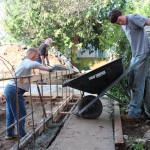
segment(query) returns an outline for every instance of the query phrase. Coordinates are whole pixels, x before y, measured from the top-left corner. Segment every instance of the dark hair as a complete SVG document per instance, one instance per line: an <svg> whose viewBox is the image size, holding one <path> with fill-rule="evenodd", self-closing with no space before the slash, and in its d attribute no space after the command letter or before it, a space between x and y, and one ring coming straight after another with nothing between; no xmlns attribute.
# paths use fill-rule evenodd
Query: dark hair
<svg viewBox="0 0 150 150"><path fill-rule="evenodd" d="M119 10L113 9L113 10L109 12L109 19L111 23L116 23L118 19L118 17L122 15L122 12Z"/></svg>

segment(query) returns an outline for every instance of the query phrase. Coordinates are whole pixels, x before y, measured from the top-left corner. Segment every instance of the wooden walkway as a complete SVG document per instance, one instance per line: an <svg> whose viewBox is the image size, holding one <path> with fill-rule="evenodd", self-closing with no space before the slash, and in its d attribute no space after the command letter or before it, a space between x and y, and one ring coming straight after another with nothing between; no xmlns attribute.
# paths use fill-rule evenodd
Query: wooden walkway
<svg viewBox="0 0 150 150"><path fill-rule="evenodd" d="M56 138L54 142L52 144L47 150L115 150L115 146L113 132L112 125L112 121L110 117L110 113L111 105L109 100L103 99L102 98L103 107L103 111L101 115L98 119L94 119L92 120L80 118L76 117L74 114L70 115L70 116L65 123L59 134Z"/></svg>

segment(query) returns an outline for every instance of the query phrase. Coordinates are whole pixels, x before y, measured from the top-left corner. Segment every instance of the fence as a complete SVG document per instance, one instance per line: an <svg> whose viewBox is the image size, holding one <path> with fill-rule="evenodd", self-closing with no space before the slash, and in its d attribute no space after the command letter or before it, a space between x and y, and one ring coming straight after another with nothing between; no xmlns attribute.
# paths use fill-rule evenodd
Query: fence
<svg viewBox="0 0 150 150"><path fill-rule="evenodd" d="M32 139L34 139L39 135L53 122L57 122L57 119L58 121L60 117L70 114L70 110L65 111L65 107L75 106L77 103L79 98L78 97L74 97L74 89L67 87L63 88L62 85L64 81L65 80L73 77L74 75L68 70L64 70L66 71L58 71L47 74L42 74L30 76L21 77L20 79L21 83L25 83L29 82L30 86L30 91L25 93L24 96L26 104L27 115L22 118L19 119L19 115L17 118L16 122L11 125L11 126L7 128L6 129L4 124L3 127L0 132L0 137L4 137L5 135L6 130L16 126L17 124L19 130L19 123L22 119L26 119L26 127L27 133L24 137L20 139L19 135L17 141L11 149L18 149L22 148ZM12 79L16 80L19 78L2 78L4 79L0 79L0 81L5 81ZM16 96L16 102L17 110L19 111L18 99ZM5 101L5 100L3 96L2 97L1 101L4 105ZM1 144L6 141L2 140ZM75 91L78 93L79 95L79 91ZM2 147L3 149L3 144Z"/></svg>

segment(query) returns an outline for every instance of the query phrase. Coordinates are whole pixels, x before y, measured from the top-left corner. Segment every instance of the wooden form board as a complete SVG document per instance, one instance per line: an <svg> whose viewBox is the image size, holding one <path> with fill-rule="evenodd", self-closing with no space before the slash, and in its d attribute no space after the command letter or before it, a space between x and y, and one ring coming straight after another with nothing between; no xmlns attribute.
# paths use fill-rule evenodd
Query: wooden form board
<svg viewBox="0 0 150 150"><path fill-rule="evenodd" d="M114 131L115 145L118 146L122 146L120 145L124 144L123 134L122 127L121 119L120 114L120 109L117 102L115 102L114 105Z"/></svg>
<svg viewBox="0 0 150 150"><path fill-rule="evenodd" d="M55 80L54 79L58 80L58 79L62 80L65 78L63 77L71 74L74 73L69 70L65 70L67 71L57 71L46 74L41 74L37 75L27 76L21 77L21 83L28 83L30 80L31 83L39 80L49 79L53 79L51 81Z"/></svg>
<svg viewBox="0 0 150 150"><path fill-rule="evenodd" d="M74 96L72 94L71 96L66 99L66 100L62 102L60 106L55 109L48 117L41 120L39 125L34 131L32 130L24 137L21 139L20 140L20 145L19 143L20 148L19 146L20 149L25 147L28 142L32 139L33 139L34 135L41 135L41 134L47 127L54 122L58 122L57 121L61 115L65 115L63 114L61 114L61 113L66 105L69 105L67 104L71 101L69 100L72 100ZM10 149L13 150L18 148L18 145L16 144ZM73 106L72 109L70 110L71 112L74 108ZM77 102L79 99L77 100L76 98ZM68 115L70 114L65 114Z"/></svg>

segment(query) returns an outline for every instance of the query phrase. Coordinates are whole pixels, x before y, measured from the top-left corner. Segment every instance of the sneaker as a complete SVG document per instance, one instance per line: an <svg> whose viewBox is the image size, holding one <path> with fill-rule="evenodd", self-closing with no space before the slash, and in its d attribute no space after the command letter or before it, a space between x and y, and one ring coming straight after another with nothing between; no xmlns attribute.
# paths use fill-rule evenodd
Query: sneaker
<svg viewBox="0 0 150 150"><path fill-rule="evenodd" d="M136 118L128 114L126 115L121 115L121 117L123 120L130 121L137 121L139 119L137 118Z"/></svg>

